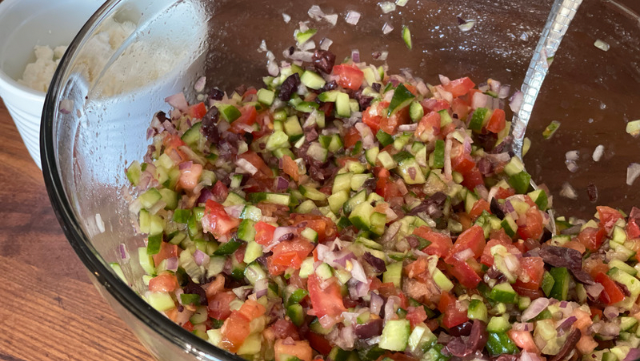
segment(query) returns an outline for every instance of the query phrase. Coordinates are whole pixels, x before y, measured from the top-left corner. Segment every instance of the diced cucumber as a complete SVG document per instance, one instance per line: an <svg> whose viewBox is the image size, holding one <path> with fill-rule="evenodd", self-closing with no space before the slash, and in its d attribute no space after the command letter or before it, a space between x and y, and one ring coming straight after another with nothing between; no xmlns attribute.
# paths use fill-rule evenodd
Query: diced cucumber
<svg viewBox="0 0 640 361"><path fill-rule="evenodd" d="M402 36L403 40L410 51L412 49L412 45L411 34L409 29L408 26L403 26L402 31Z"/></svg>
<svg viewBox="0 0 640 361"><path fill-rule="evenodd" d="M505 166L504 170L507 175L512 176L517 174L523 171L524 169L524 165L521 160L517 157L512 157L509 163Z"/></svg>
<svg viewBox="0 0 640 361"><path fill-rule="evenodd" d="M514 189L518 194L525 194L530 187L531 175L525 171L521 171L521 172L514 175L510 176L508 182Z"/></svg>
<svg viewBox="0 0 640 361"><path fill-rule="evenodd" d="M444 109L437 112L440 114L440 124L441 128L444 127L449 124L453 121L450 114L449 114L448 110Z"/></svg>
<svg viewBox="0 0 640 361"><path fill-rule="evenodd" d="M424 115L424 109L420 103L415 101L413 101L410 106L409 111L409 113L410 117L414 123L420 121L421 119Z"/></svg>
<svg viewBox="0 0 640 361"><path fill-rule="evenodd" d="M237 354L245 356L245 357L254 355L259 354L262 346L262 339L260 333L253 333L246 337L239 349L237 350Z"/></svg>
<svg viewBox="0 0 640 361"><path fill-rule="evenodd" d="M414 157L409 153L405 151L402 151L393 156L394 161L398 164L398 169L399 174L404 178L405 183L413 185L414 184L424 184L426 181L423 173Z"/></svg>
<svg viewBox="0 0 640 361"><path fill-rule="evenodd" d="M448 292L452 290L454 286L454 284L449 279L443 272L436 268L434 271L433 277L434 281L439 288L444 291Z"/></svg>
<svg viewBox="0 0 640 361"><path fill-rule="evenodd" d="M299 188L300 193L305 197L315 201L322 202L326 200L327 199L327 195L325 193L321 192L309 185L305 186L306 185L300 185Z"/></svg>
<svg viewBox="0 0 640 361"><path fill-rule="evenodd" d="M266 150L273 151L280 148L286 147L286 148L290 147L289 137L284 131L278 130L269 136L266 145Z"/></svg>
<svg viewBox="0 0 640 361"><path fill-rule="evenodd" d="M365 202L366 200L366 190L362 190L354 196L349 199L344 205L343 209L345 214L346 215L350 214L355 207L361 203Z"/></svg>
<svg viewBox="0 0 640 361"><path fill-rule="evenodd" d="M336 98L335 107L337 117L344 118L349 118L351 115L351 110L350 105L349 98L348 94L344 93L339 93Z"/></svg>
<svg viewBox="0 0 640 361"><path fill-rule="evenodd" d="M262 202L270 203L288 206L291 198L290 194L277 193L261 192L255 192L257 193L252 193L248 195L249 201L255 204Z"/></svg>
<svg viewBox="0 0 640 361"><path fill-rule="evenodd" d="M262 212L259 208L252 205L248 205L243 208L243 209L240 215L241 220L242 219L248 219L256 222L260 220L262 216Z"/></svg>
<svg viewBox="0 0 640 361"><path fill-rule="evenodd" d="M266 89L263 88L257 91L257 98L259 102L267 106L271 106L273 103L275 99L275 94L273 91Z"/></svg>
<svg viewBox="0 0 640 361"><path fill-rule="evenodd" d="M150 188L144 193L139 196L139 198L143 207L147 209L148 209L150 208L163 198L160 192L155 188Z"/></svg>
<svg viewBox="0 0 640 361"><path fill-rule="evenodd" d="M317 207L313 200L307 200L303 202L296 208L296 212L299 213L304 214L309 213L313 210L318 208Z"/></svg>
<svg viewBox="0 0 640 361"><path fill-rule="evenodd" d="M387 283L390 282L394 284L396 288L401 288L402 274L402 262L395 262L397 263L387 264L387 270L383 274L383 283Z"/></svg>
<svg viewBox="0 0 640 361"><path fill-rule="evenodd" d="M319 108L319 104L315 102L308 102L302 101L295 106L296 111L302 112L305 113L311 113Z"/></svg>
<svg viewBox="0 0 640 361"><path fill-rule="evenodd" d="M371 166L375 166L376 161L379 153L379 148L377 147L373 147L371 148L366 150L365 155L365 157L367 161Z"/></svg>
<svg viewBox="0 0 640 361"><path fill-rule="evenodd" d="M331 267L325 263L321 263L316 269L315 272L317 276L324 280L331 278L333 276L333 272Z"/></svg>
<svg viewBox="0 0 640 361"><path fill-rule="evenodd" d="M403 351L407 348L411 330L410 322L407 320L391 320L387 321L382 333L378 346L383 349L394 351Z"/></svg>
<svg viewBox="0 0 640 361"><path fill-rule="evenodd" d="M505 354L514 354L520 351L506 333L500 332L489 332L489 335L486 347L490 355L495 356Z"/></svg>
<svg viewBox="0 0 640 361"><path fill-rule="evenodd" d="M539 209L545 211L548 205L548 199L546 193L543 189L539 189L528 193L529 197L535 202Z"/></svg>
<svg viewBox="0 0 640 361"><path fill-rule="evenodd" d="M255 228L255 222L249 219L245 219L239 224L237 234L238 238L246 242L252 242L254 239L256 233Z"/></svg>
<svg viewBox="0 0 640 361"><path fill-rule="evenodd" d="M487 121L489 116L490 118L490 113L488 109L486 108L481 107L476 109L475 110L470 121L469 122L469 129L477 131L480 131L485 123L485 118Z"/></svg>
<svg viewBox="0 0 640 361"><path fill-rule="evenodd" d="M285 133L289 135L290 137L303 134L303 130L301 126L297 116L293 115L295 116L288 117L284 123L283 122L283 126Z"/></svg>
<svg viewBox="0 0 640 361"><path fill-rule="evenodd" d="M321 146L320 143L316 142L312 142L309 147L307 151L307 155L313 158L318 161L323 162L325 162L327 158L328 154L328 150Z"/></svg>
<svg viewBox="0 0 640 361"><path fill-rule="evenodd" d="M308 257L310 258L307 258L302 262L301 267L299 273L299 277L304 279L309 277L310 275L314 273L314 261L313 257Z"/></svg>
<svg viewBox="0 0 640 361"><path fill-rule="evenodd" d="M388 169L392 169L396 167L396 163L394 161L392 157L388 152L384 151L378 154L378 159L384 168Z"/></svg>
<svg viewBox="0 0 640 361"><path fill-rule="evenodd" d="M550 292L550 297L554 298L558 300L567 300L568 293L570 280L571 277L568 272L567 268L561 267L557 267L551 269L549 273L553 277L554 283L552 288Z"/></svg>
<svg viewBox="0 0 640 361"><path fill-rule="evenodd" d="M170 309L175 307L175 303L173 299L169 293L163 292L150 292L146 297L149 304L155 309L162 312Z"/></svg>
<svg viewBox="0 0 640 361"><path fill-rule="evenodd" d="M228 207L226 206L231 206L236 205L245 204L246 202L244 198L236 193L230 191L226 199L223 203L223 206Z"/></svg>
<svg viewBox="0 0 640 361"><path fill-rule="evenodd" d="M258 258L262 256L263 252L263 246L254 241L252 241L247 244L243 261L248 264L254 261Z"/></svg>
<svg viewBox="0 0 640 361"><path fill-rule="evenodd" d="M317 243L318 241L318 233L314 230L311 228L307 227L301 232L301 236L313 243Z"/></svg>
<svg viewBox="0 0 640 361"><path fill-rule="evenodd" d="M635 299L640 293L640 280L623 271L619 269L614 267L609 270L607 274L611 279L625 286L633 297L627 297L630 299Z"/></svg>
<svg viewBox="0 0 640 361"><path fill-rule="evenodd" d="M344 145L342 140L339 135L335 134L331 137L331 139L330 143L328 146L328 150L335 153L339 151L344 148Z"/></svg>
<svg viewBox="0 0 640 361"><path fill-rule="evenodd" d="M140 163L137 161L135 161L127 168L126 175L128 179L133 186L137 186L138 185L141 173L142 172Z"/></svg>
<svg viewBox="0 0 640 361"><path fill-rule="evenodd" d="M387 116L391 116L392 114L405 107L409 105L415 97L401 82L395 90L392 99L391 99L387 113Z"/></svg>
<svg viewBox="0 0 640 361"><path fill-rule="evenodd" d="M370 218L373 213L373 208L368 202L364 202L357 205L352 211L349 216L349 221L357 228L361 230L368 231L371 225Z"/></svg>
<svg viewBox="0 0 640 361"><path fill-rule="evenodd" d="M376 134L377 139L383 147L385 147L393 143L394 141L393 137L389 134L383 131L384 130L379 130Z"/></svg>
<svg viewBox="0 0 640 361"><path fill-rule="evenodd" d="M472 299L470 302L469 307L467 313L468 318L475 320L480 320L486 323L488 315L486 306L482 300Z"/></svg>
<svg viewBox="0 0 640 361"><path fill-rule="evenodd" d="M370 232L374 234L374 235L381 236L384 232L386 221L386 214L381 213L377 212L375 212L371 215L370 220L370 226L369 228Z"/></svg>
<svg viewBox="0 0 640 361"><path fill-rule="evenodd" d="M192 146L198 144L198 143L202 137L202 135L200 131L202 124L203 123L199 122L195 124L184 133L181 138L188 146Z"/></svg>
<svg viewBox="0 0 640 361"><path fill-rule="evenodd" d="M542 281L541 288L546 296L549 297L553 288L555 282L553 277L549 272L545 271L543 275L543 279Z"/></svg>
<svg viewBox="0 0 640 361"><path fill-rule="evenodd" d="M510 284L506 282L495 285L491 291L490 290L489 298L497 302L508 303L515 303L517 296L516 292L515 292Z"/></svg>
<svg viewBox="0 0 640 361"><path fill-rule="evenodd" d="M629 265L617 259L616 259L609 261L608 265L610 269L616 268L627 273L632 276L634 276L637 274L637 270Z"/></svg>
<svg viewBox="0 0 640 361"><path fill-rule="evenodd" d="M333 327L328 329L323 327L322 326L317 318L316 318L310 323L309 327L312 331L318 334L322 335L326 335L330 333Z"/></svg>
<svg viewBox="0 0 640 361"><path fill-rule="evenodd" d="M334 193L328 197L329 208L330 206L331 211L337 215L338 215L343 206L349 199L349 192L347 191L341 191Z"/></svg>
<svg viewBox="0 0 640 361"><path fill-rule="evenodd" d="M225 104L219 103L215 105L218 109L223 119L230 123L236 120L237 119L242 115L240 111L234 106L230 104Z"/></svg>
<svg viewBox="0 0 640 361"><path fill-rule="evenodd" d="M509 322L508 315L504 314L506 315L496 316L492 317L488 324L487 325L487 331L490 332L504 332L508 331L511 327L511 325Z"/></svg>
<svg viewBox="0 0 640 361"><path fill-rule="evenodd" d="M367 173L368 174L354 174L351 179L351 190L356 191L360 190L364 185L364 184L367 180L372 178L372 175Z"/></svg>
<svg viewBox="0 0 640 361"><path fill-rule="evenodd" d="M501 223L501 227L505 230L505 232L509 237L513 237L516 233L518 228L517 225L513 219L512 215L507 214Z"/></svg>
<svg viewBox="0 0 640 361"><path fill-rule="evenodd" d="M354 174L351 172L346 172L348 173L344 173L336 175L332 188L332 193L334 194L338 192L345 191L350 191L351 189L351 180Z"/></svg>
<svg viewBox="0 0 640 361"><path fill-rule="evenodd" d="M304 31L296 30L294 35L298 45L301 45L305 43L309 40L317 33L317 29L316 29L311 28Z"/></svg>
<svg viewBox="0 0 640 361"><path fill-rule="evenodd" d="M337 100L337 96L341 93L339 90L331 90L318 94L318 99L323 102L334 102Z"/></svg>

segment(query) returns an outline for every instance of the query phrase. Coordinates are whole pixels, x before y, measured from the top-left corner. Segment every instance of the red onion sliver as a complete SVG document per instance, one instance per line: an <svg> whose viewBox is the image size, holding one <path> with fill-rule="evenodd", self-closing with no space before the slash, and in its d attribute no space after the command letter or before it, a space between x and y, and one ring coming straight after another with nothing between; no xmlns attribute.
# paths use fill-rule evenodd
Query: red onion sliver
<svg viewBox="0 0 640 361"><path fill-rule="evenodd" d="M187 110L188 106L188 105L187 101L183 92L178 93L165 98L165 102L169 103L171 106L178 110L183 111L183 112Z"/></svg>
<svg viewBox="0 0 640 361"><path fill-rule="evenodd" d="M524 98L524 94L520 91L516 91L511 98L510 101L509 105L512 111L517 114L519 112L523 102Z"/></svg>
<svg viewBox="0 0 640 361"><path fill-rule="evenodd" d="M541 297L531 302L528 308L522 313L521 318L523 322L529 321L537 316L545 309L549 306L549 299Z"/></svg>
<svg viewBox="0 0 640 361"><path fill-rule="evenodd" d="M352 10L347 13L345 20L348 24L355 25L357 24L361 16L362 15L358 12Z"/></svg>

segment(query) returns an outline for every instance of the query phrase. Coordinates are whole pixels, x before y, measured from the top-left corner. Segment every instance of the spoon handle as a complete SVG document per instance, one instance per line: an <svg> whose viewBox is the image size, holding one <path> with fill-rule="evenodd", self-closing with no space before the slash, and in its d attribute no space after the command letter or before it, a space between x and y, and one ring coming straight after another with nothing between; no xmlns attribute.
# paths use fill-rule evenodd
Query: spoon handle
<svg viewBox="0 0 640 361"><path fill-rule="evenodd" d="M566 32L580 5L583 0L555 0L553 6L533 55L522 86L523 100L521 107L518 113L514 115L512 130L513 141L513 150L518 157L522 158L522 148L526 129L537 97L552 60L560 45L562 39Z"/></svg>

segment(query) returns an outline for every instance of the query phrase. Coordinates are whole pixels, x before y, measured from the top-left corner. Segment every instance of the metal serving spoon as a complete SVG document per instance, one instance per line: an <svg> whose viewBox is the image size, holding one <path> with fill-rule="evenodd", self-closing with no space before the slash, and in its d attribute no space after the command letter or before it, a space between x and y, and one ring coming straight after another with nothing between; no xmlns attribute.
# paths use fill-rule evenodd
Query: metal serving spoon
<svg viewBox="0 0 640 361"><path fill-rule="evenodd" d="M522 152L524 137L534 104L548 71L551 61L559 47L562 39L583 0L555 0L552 7L551 11L533 55L521 89L523 93L523 101L520 110L514 115L512 123L511 134L513 138L513 150L516 156L522 159ZM537 187L532 180L531 185L537 189Z"/></svg>

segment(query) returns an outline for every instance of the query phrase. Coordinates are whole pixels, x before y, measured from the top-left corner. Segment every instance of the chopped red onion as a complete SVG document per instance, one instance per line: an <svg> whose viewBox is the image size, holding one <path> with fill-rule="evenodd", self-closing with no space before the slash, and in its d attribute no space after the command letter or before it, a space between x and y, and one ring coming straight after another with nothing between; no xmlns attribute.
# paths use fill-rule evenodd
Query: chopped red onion
<svg viewBox="0 0 640 361"><path fill-rule="evenodd" d="M199 93L203 91L205 87L206 83L206 78L207 77L203 76L199 78L194 85L194 90ZM263 42L264 44L264 39Z"/></svg>
<svg viewBox="0 0 640 361"><path fill-rule="evenodd" d="M225 207L224 209L227 214L231 217L235 218L239 218L241 213L244 208L244 204L240 204L238 205L234 205Z"/></svg>
<svg viewBox="0 0 640 361"><path fill-rule="evenodd" d="M371 313L377 315L379 315L384 303L383 299L378 293L372 292L371 295L369 308Z"/></svg>
<svg viewBox="0 0 640 361"><path fill-rule="evenodd" d="M352 59L355 63L359 63L360 61L360 54L358 49L353 49L351 53L351 57Z"/></svg>
<svg viewBox="0 0 640 361"><path fill-rule="evenodd" d="M316 45L314 40L309 40L300 46L299 45L299 49L303 51L308 51L314 49L315 49Z"/></svg>
<svg viewBox="0 0 640 361"><path fill-rule="evenodd" d="M398 129L399 131L404 132L415 132L416 128L417 130L418 123L414 123L410 124L404 124L399 126Z"/></svg>
<svg viewBox="0 0 640 361"><path fill-rule="evenodd" d="M153 215L158 214L156 213L163 209L167 206L167 205L165 201L159 200L161 201L156 202L152 207L148 209L148 212Z"/></svg>
<svg viewBox="0 0 640 361"><path fill-rule="evenodd" d="M625 361L634 361L640 359L640 349L638 348L631 348L624 359L622 360Z"/></svg>
<svg viewBox="0 0 640 361"><path fill-rule="evenodd" d="M616 307L612 306L608 306L604 309L603 313L605 317L611 320L616 318L619 314L619 309Z"/></svg>
<svg viewBox="0 0 640 361"><path fill-rule="evenodd" d="M498 93L498 98L501 99L506 99L509 95L511 86L509 85L502 85Z"/></svg>
<svg viewBox="0 0 640 361"><path fill-rule="evenodd" d="M315 5L313 5L308 11L308 15L313 19L318 21L323 19L325 15L324 13L319 6Z"/></svg>
<svg viewBox="0 0 640 361"><path fill-rule="evenodd" d="M450 79L448 77L441 74L439 74L439 79L442 85L445 86L449 85L450 83Z"/></svg>
<svg viewBox="0 0 640 361"><path fill-rule="evenodd" d="M604 324L604 325L598 333L603 336L619 336L620 331L620 327L619 325L612 322L608 322Z"/></svg>
<svg viewBox="0 0 640 361"><path fill-rule="evenodd" d="M305 51L301 51L297 50L293 52L294 53L290 55L288 49L283 52L283 55L287 58L293 59L294 60L298 60L309 63L312 62L313 58L313 53L311 52Z"/></svg>
<svg viewBox="0 0 640 361"><path fill-rule="evenodd" d="M598 162L601 158L603 154L604 150L604 146L602 145L598 145L595 149L593 153L592 158L595 162Z"/></svg>
<svg viewBox="0 0 640 361"><path fill-rule="evenodd" d="M236 165L252 175L256 174L258 170L255 166L245 159L239 157L236 161Z"/></svg>
<svg viewBox="0 0 640 361"><path fill-rule="evenodd" d="M571 325L577 321L577 317L573 316L571 316L564 319L565 320L558 321L558 326L555 328L558 330L564 330L564 331L568 330L571 326Z"/></svg>
<svg viewBox="0 0 640 361"><path fill-rule="evenodd" d="M610 49L610 45L607 43L599 39L598 39L594 42L594 46L605 52L609 50Z"/></svg>
<svg viewBox="0 0 640 361"><path fill-rule="evenodd" d="M277 179L276 184L276 188L280 191L288 189L289 185L289 181L284 178L285 177L280 176Z"/></svg>
<svg viewBox="0 0 640 361"><path fill-rule="evenodd" d="M267 65L267 70L269 74L270 75L275 77L276 76L279 74L279 69L277 63L274 61L269 61Z"/></svg>
<svg viewBox="0 0 640 361"><path fill-rule="evenodd" d="M256 298L260 298L267 295L268 289L268 279L266 278L261 278L256 281L254 287L254 292L256 296Z"/></svg>
<svg viewBox="0 0 640 361"><path fill-rule="evenodd" d="M512 96L510 99L510 101L509 105L512 111L517 114L519 112L523 102L524 98L524 94L520 91L516 91Z"/></svg>
<svg viewBox="0 0 640 361"><path fill-rule="evenodd" d="M328 38L323 38L320 44L320 49L323 50L329 50L329 49L333 42L332 40Z"/></svg>
<svg viewBox="0 0 640 361"><path fill-rule="evenodd" d="M565 182L562 186L562 188L559 194L564 197L570 199L575 200L579 197L578 196L574 188L567 182ZM639 168L639 172L640 174L640 170Z"/></svg>
<svg viewBox="0 0 640 361"><path fill-rule="evenodd" d="M384 35L388 34L394 30L394 27L390 24L386 22L385 23L383 26L382 30Z"/></svg>
<svg viewBox="0 0 640 361"><path fill-rule="evenodd" d="M328 22L332 25L334 26L337 24L338 16L337 14L329 14L324 16L324 20Z"/></svg>
<svg viewBox="0 0 640 361"><path fill-rule="evenodd" d="M178 268L179 264L179 261L177 257L171 257L166 260L166 269L170 271L176 272Z"/></svg>
<svg viewBox="0 0 640 361"><path fill-rule="evenodd" d="M571 150L571 151L566 152L565 156L566 160L571 161L575 161L579 159L579 151L575 150Z"/></svg>
<svg viewBox="0 0 640 361"><path fill-rule="evenodd" d="M368 281L362 265L355 259L351 261L352 267L351 273L353 278L358 281L368 284Z"/></svg>
<svg viewBox="0 0 640 361"><path fill-rule="evenodd" d="M187 161L179 164L179 170L188 170L192 168L193 162L191 161Z"/></svg>
<svg viewBox="0 0 640 361"><path fill-rule="evenodd" d="M567 168L570 172L575 173L578 169L579 168L577 164L573 161L565 161Z"/></svg>
<svg viewBox="0 0 640 361"><path fill-rule="evenodd" d="M494 93L499 93L501 85L501 82L496 80L490 79L488 83L490 86L491 91L496 92Z"/></svg>
<svg viewBox="0 0 640 361"><path fill-rule="evenodd" d="M437 87L436 85L437 92L440 96L443 99L450 103L453 101L453 97L452 93L447 91L440 85L438 85Z"/></svg>
<svg viewBox="0 0 640 361"><path fill-rule="evenodd" d="M183 289L180 287L178 287L174 292L174 294L180 305L183 305L182 302L180 295L184 293Z"/></svg>
<svg viewBox="0 0 640 361"><path fill-rule="evenodd" d="M585 290L587 291L588 295L594 299L597 299L600 295L603 290L604 290L604 286L599 283L595 283L591 285L585 285Z"/></svg>
<svg viewBox="0 0 640 361"><path fill-rule="evenodd" d="M172 123L168 120L166 120L162 123L163 125L163 126L167 131L169 134L174 135L178 134L177 130L176 129Z"/></svg>
<svg viewBox="0 0 640 361"><path fill-rule="evenodd" d="M127 248L125 244L121 243L118 248L119 252L120 259L125 263L130 259L130 256L127 250Z"/></svg>
<svg viewBox="0 0 640 361"><path fill-rule="evenodd" d="M242 287L233 288L232 291L238 298L244 301L251 292L253 287L249 286L240 286Z"/></svg>
<svg viewBox="0 0 640 361"><path fill-rule="evenodd" d="M475 190L481 198L487 200L489 196L488 190L486 188L483 184L481 185L476 186Z"/></svg>
<svg viewBox="0 0 640 361"><path fill-rule="evenodd" d="M195 263L199 266L206 265L210 262L210 257L205 253L198 249L194 252L194 259Z"/></svg>
<svg viewBox="0 0 640 361"><path fill-rule="evenodd" d="M345 20L348 24L355 25L357 24L361 16L361 15L359 12L351 10L352 11L348 11Z"/></svg>
<svg viewBox="0 0 640 361"><path fill-rule="evenodd" d="M59 111L64 114L69 114L72 112L74 105L74 101L69 99L63 99L60 103L59 107Z"/></svg>
<svg viewBox="0 0 640 361"><path fill-rule="evenodd" d="M523 323L519 323L517 322L512 325L512 329L516 331L532 331L534 330L534 326L533 323L529 323L527 322Z"/></svg>
<svg viewBox="0 0 640 361"><path fill-rule="evenodd" d="M399 297L397 296L389 296L386 302L384 307L385 315L385 321L387 321L391 319L395 316L395 307L396 305L400 305L401 301Z"/></svg>
<svg viewBox="0 0 640 361"><path fill-rule="evenodd" d="M416 88L420 95L426 96L429 92L429 91L425 83L421 80L417 83L417 84Z"/></svg>
<svg viewBox="0 0 640 361"><path fill-rule="evenodd" d="M459 253L454 254L454 258L455 258L459 261L465 262L467 260L473 257L474 255L474 251L468 248L462 251L458 252Z"/></svg>
<svg viewBox="0 0 640 361"><path fill-rule="evenodd" d="M291 16L285 13L282 13L283 19L285 23L289 23L291 19Z"/></svg>
<svg viewBox="0 0 640 361"><path fill-rule="evenodd" d="M463 32L465 32L469 31L473 28L475 24L475 20L463 20L464 22L458 25L459 29ZM459 22L461 18L459 16L458 18Z"/></svg>
<svg viewBox="0 0 640 361"><path fill-rule="evenodd" d="M473 96L472 101L472 107L473 109L477 109L482 107L486 107L488 100L489 96L485 94L479 92L475 92Z"/></svg>
<svg viewBox="0 0 640 361"><path fill-rule="evenodd" d="M188 109L188 105L187 101L183 92L178 93L165 98L165 102L169 104L174 108L179 110L183 112L187 110Z"/></svg>
<svg viewBox="0 0 640 361"><path fill-rule="evenodd" d="M452 141L451 139L447 137L447 139L445 143L444 162L444 166L445 176L447 180L453 179L452 178L452 170L451 159Z"/></svg>
<svg viewBox="0 0 640 361"><path fill-rule="evenodd" d="M535 299L537 300L532 301L528 308L522 313L521 318L523 322L529 321L537 316L545 309L549 306L549 299L543 297Z"/></svg>
<svg viewBox="0 0 640 361"><path fill-rule="evenodd" d="M258 47L258 52L267 52L269 51L266 44L266 41L263 39L260 44L259 49Z"/></svg>
<svg viewBox="0 0 640 361"><path fill-rule="evenodd" d="M627 171L627 177L626 181L627 185L631 186L634 182L640 175L640 164L638 163L633 163L628 166Z"/></svg>
<svg viewBox="0 0 640 361"><path fill-rule="evenodd" d="M273 237L273 242L270 243L269 246L265 247L264 251L267 252L271 250L276 245L282 241L280 240L287 237L284 237L290 234L295 234L297 230L297 228L293 227L277 227L274 232Z"/></svg>

